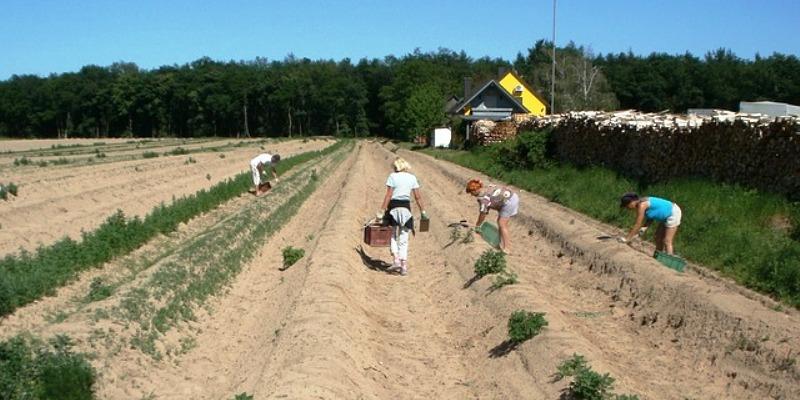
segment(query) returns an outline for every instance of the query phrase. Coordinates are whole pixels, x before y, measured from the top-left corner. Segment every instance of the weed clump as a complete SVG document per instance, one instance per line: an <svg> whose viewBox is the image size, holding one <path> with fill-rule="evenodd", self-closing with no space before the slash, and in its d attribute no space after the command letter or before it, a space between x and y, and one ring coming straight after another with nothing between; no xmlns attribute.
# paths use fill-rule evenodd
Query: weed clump
<svg viewBox="0 0 800 400"><path fill-rule="evenodd" d="M574 353L572 357L564 361L557 367L556 378L557 381L567 377L575 377L567 389L569 398L579 400L605 400L609 399L620 400L639 400L638 396L634 395L614 395L612 390L615 380L609 373L601 374L591 369L584 356Z"/></svg>
<svg viewBox="0 0 800 400"><path fill-rule="evenodd" d="M87 297L88 301L92 302L102 300L111 296L113 289L110 285L106 285L101 278L96 278L91 282L89 293Z"/></svg>
<svg viewBox="0 0 800 400"><path fill-rule="evenodd" d="M492 291L498 290L504 286L518 283L518 277L516 273L508 271L504 271L496 276L494 281L490 289Z"/></svg>
<svg viewBox="0 0 800 400"><path fill-rule="evenodd" d="M516 310L511 316L508 322L508 327L509 341L515 344L519 344L534 337L539 334L548 323L544 317L545 313L538 313L521 310Z"/></svg>
<svg viewBox="0 0 800 400"><path fill-rule="evenodd" d="M289 246L282 249L283 263L283 269L286 269L294 264L302 258L305 254L304 249L296 248L291 247L293 246Z"/></svg>
<svg viewBox="0 0 800 400"><path fill-rule="evenodd" d="M143 158L147 159L150 158L155 158L159 157L159 154L156 152L151 151L147 151L143 153Z"/></svg>
<svg viewBox="0 0 800 400"><path fill-rule="evenodd" d="M476 276L480 278L489 274L499 273L505 271L506 265L506 261L504 253L492 249L485 251L475 263L474 268Z"/></svg>

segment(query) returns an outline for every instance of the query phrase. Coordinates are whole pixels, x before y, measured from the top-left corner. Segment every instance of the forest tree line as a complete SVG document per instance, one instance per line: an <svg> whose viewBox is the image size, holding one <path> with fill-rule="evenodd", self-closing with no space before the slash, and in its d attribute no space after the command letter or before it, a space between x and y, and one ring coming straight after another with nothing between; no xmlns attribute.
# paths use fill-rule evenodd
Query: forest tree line
<svg viewBox="0 0 800 400"><path fill-rule="evenodd" d="M470 58L466 53L443 49L432 52L415 51L400 58L392 56L357 61L311 60L290 55L281 61L258 58L252 61L224 62L203 58L184 65L164 66L147 71L133 63L121 62L108 66L85 65L80 71L40 77L33 75L15 75L0 83L0 137L157 137L330 135L349 136L381 135L406 139L448 122L443 106L450 96L464 97L464 77L471 78L475 89L480 82L497 77L498 69L514 69L549 103L552 44L541 40L511 61L498 58ZM591 50L571 43L556 49L556 113L573 110L634 108L644 111L684 112L689 108L717 108L737 110L739 101L767 100L800 104L800 61L797 56L778 54L746 60L722 48L702 57L656 53L646 56L629 53L594 55Z"/></svg>

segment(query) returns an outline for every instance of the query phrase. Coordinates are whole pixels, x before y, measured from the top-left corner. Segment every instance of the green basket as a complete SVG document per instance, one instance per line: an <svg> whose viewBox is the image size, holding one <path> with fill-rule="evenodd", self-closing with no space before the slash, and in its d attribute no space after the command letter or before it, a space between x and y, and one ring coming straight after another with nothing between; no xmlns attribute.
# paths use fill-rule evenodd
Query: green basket
<svg viewBox="0 0 800 400"><path fill-rule="evenodd" d="M499 249L500 241L500 237L498 229L496 226L489 222L483 222L479 228L481 233L481 237L488 243L494 247Z"/></svg>
<svg viewBox="0 0 800 400"><path fill-rule="evenodd" d="M686 264L686 261L680 257L667 254L666 252L656 251L654 256L657 261L668 267L679 272L684 272Z"/></svg>

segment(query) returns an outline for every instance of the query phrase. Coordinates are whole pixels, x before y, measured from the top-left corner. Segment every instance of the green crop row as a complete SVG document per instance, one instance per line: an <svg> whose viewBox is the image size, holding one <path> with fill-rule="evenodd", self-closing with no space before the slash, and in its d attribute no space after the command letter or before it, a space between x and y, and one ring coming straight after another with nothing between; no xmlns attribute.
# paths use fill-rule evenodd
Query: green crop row
<svg viewBox="0 0 800 400"><path fill-rule="evenodd" d="M156 340L179 322L194 319L194 308L204 304L208 298L220 292L241 270L248 261L253 258L266 239L277 231L294 216L303 203L314 191L320 182L314 170L304 169L286 178L266 198L272 197L275 201L257 201L251 203L226 219L206 234L200 235L187 242L154 272L143 285L123 295L122 300L112 314L124 320L138 322L140 329L131 342L132 346L157 359L164 355L157 349ZM340 151L338 156L334 156L333 163L339 163L346 154Z"/></svg>
<svg viewBox="0 0 800 400"><path fill-rule="evenodd" d="M250 186L250 172L243 172L234 177L191 195L176 199L169 205L161 204L143 218L128 218L120 211L111 216L94 231L83 233L80 242L66 237L51 245L38 248L35 252L22 251L15 255L8 255L0 261L0 316L9 314L19 307L47 295L53 294L55 289L74 279L81 271L99 266L115 257L125 254L137 248L158 234L173 232L182 223L201 213L209 211L224 202L248 190ZM287 159L279 164L277 168L280 173L308 160L330 153L339 147L338 143L323 150L304 153Z"/></svg>

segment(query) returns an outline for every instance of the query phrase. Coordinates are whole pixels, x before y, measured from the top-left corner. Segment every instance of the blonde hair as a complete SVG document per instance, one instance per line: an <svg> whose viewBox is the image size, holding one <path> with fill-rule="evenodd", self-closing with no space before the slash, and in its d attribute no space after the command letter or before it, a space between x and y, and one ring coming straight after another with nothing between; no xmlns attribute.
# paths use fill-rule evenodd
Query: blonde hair
<svg viewBox="0 0 800 400"><path fill-rule="evenodd" d="M397 172L402 172L406 171L411 168L410 164L405 160L402 158L398 157L393 161L392 165L396 173Z"/></svg>

